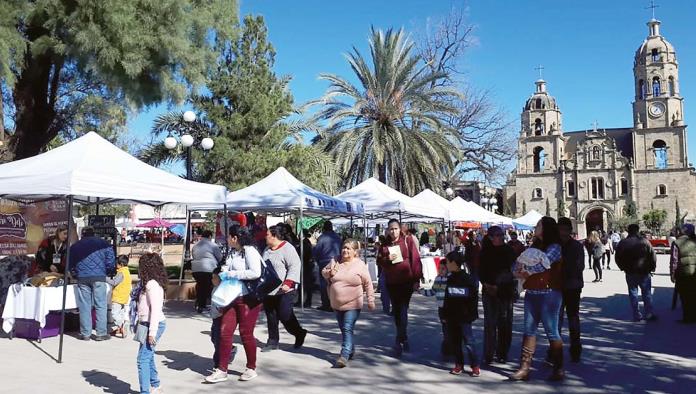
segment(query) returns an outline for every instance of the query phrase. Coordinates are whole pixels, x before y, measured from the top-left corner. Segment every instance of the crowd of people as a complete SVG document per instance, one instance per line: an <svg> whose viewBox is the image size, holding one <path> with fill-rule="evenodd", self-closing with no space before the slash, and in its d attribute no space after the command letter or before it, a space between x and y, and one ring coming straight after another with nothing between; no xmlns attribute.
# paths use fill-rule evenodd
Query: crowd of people
<svg viewBox="0 0 696 394"><path fill-rule="evenodd" d="M656 253L635 224L629 225L625 234L591 234L584 245L574 238L570 219L543 217L536 226L529 243L520 241L517 234L496 226L490 226L484 236L470 231L463 241L451 234L437 233L435 247L446 254L430 293L436 300L442 334L441 353L454 358L451 374L462 374L468 357L471 376L480 376L481 369L496 363L507 363L512 342L513 306L524 290L524 324L519 369L508 377L513 381L528 380L537 344L537 329L541 322L548 342L546 361L553 367L549 380L564 380L564 346L561 335L564 318L568 320L570 360L579 363L582 354L580 308L586 250L591 259L596 278L601 281L601 269L610 265L607 250L614 254L615 263L625 274L631 310L635 320L657 321L652 302L651 276L656 267ZM356 324L366 303L368 310L375 310L375 292L366 262L360 260L362 244L352 239L344 239L334 232L331 222L325 222L322 233L314 246L307 232L301 242L288 224L281 223L267 228L263 250L259 250L254 234L246 226L234 225L229 228L226 257L210 239L212 234L205 232L193 251L198 293L196 308L200 311L206 308L211 292L226 280L235 279L243 284L240 294L226 305L210 304L213 372L202 380L206 383L219 383L228 380L228 366L234 358L233 336L238 327L247 362L239 380L247 381L257 377L257 342L254 332L261 309L265 312L268 336L261 351L270 352L279 348L279 322L295 338L294 349L302 348L308 333L302 326L292 308L303 298L298 293L300 281L306 281L305 306L311 306L312 279L300 271L313 272L316 264L319 270L321 302L317 309L334 312L342 340L334 366L343 369L355 356ZM113 287L111 303L112 334L125 336L128 326L140 344L137 360L141 392L158 392L161 388L154 359L156 346L166 328L163 306L167 277L161 257L152 253L142 255L139 264L140 284L131 291L127 256L114 257L112 246L95 236L92 229L84 228L81 240L71 246L68 269L77 280L80 311L80 340L108 340L106 309L106 283ZM419 248L426 241L392 218L375 248L379 276L378 287L384 312L392 316L394 325L393 354L397 357L412 350L408 330L408 313L412 295L420 288L423 270ZM682 300L685 323L696 323L696 238L693 225L685 225L673 242L669 269ZM260 299L251 284L259 281L264 271L272 268L279 279L279 285ZM481 349L471 324L479 318L479 299L483 308L483 341ZM56 254L63 248L60 230L48 244ZM92 336L92 304L95 308L96 335ZM56 271L60 269L60 261L46 256ZM643 299L643 312L639 309L638 290ZM305 243L301 257L299 242Z"/></svg>

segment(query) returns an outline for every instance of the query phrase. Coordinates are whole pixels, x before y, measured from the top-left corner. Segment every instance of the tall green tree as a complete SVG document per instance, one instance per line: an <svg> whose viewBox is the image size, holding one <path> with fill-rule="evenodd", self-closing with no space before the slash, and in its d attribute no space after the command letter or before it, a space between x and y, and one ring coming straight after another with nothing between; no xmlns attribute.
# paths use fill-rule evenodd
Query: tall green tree
<svg viewBox="0 0 696 394"><path fill-rule="evenodd" d="M652 209L643 215L643 219L644 225L648 228L655 234L660 234L662 227L666 220L667 216L667 211L663 209Z"/></svg>
<svg viewBox="0 0 696 394"><path fill-rule="evenodd" d="M221 49L215 68L210 74L206 83L206 94L194 96L191 103L200 116L194 127L205 130L214 140L216 146L209 152L194 150L194 175L197 180L223 184L233 190L244 187L261 179L280 166L284 166L302 181L322 191L333 192L335 183L334 168L330 157L314 147L303 144L301 132L305 127L304 122L292 118L297 115L293 106L293 98L288 88L289 78L277 76L273 71L275 50L267 38L267 29L262 16L245 16L239 38L218 45ZM140 155L147 161L154 164L181 159L183 151L167 152L160 142L149 147ZM183 128L181 113L176 112L160 116L153 128L153 135L159 136L168 131Z"/></svg>
<svg viewBox="0 0 696 394"><path fill-rule="evenodd" d="M0 3L0 84L5 92L4 118L0 113L0 122L7 117L13 121L7 128L10 136L3 160L21 159L39 154L57 135L67 139L95 129L113 140L125 125L127 108L136 109L164 101L178 102L187 96L188 92L203 81L209 66L215 64L214 37L229 37L235 32L236 0L110 0L88 1L60 0L5 0Z"/></svg>
<svg viewBox="0 0 696 394"><path fill-rule="evenodd" d="M414 43L406 38L403 31L383 31L372 28L370 43L370 59L365 58L356 48L346 57L359 83L355 85L345 78L332 74L321 74L320 78L329 82L330 87L323 97L308 104L320 106L314 120L323 126L314 142L335 159L344 186L350 187L372 176L402 192L412 195L426 188L438 191L442 188L441 173L452 173L459 152L455 146L456 136L446 124L445 117L455 114L456 110L450 99L459 96L454 89L434 83L446 77L445 73L431 71L414 49Z"/></svg>

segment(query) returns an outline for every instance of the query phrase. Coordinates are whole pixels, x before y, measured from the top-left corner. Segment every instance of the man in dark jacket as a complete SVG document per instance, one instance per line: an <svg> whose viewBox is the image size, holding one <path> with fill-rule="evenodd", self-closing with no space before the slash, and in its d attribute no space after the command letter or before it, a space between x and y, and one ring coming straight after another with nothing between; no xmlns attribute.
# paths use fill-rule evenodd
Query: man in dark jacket
<svg viewBox="0 0 696 394"><path fill-rule="evenodd" d="M658 320L653 311L651 288L651 277L656 267L656 255L651 245L646 239L639 235L639 228L638 224L632 224L628 226L628 237L623 240L618 244L615 257L615 261L620 269L625 272L630 302L634 321L639 321L643 319L650 321ZM641 315L638 303L638 288L640 288L644 306L645 314Z"/></svg>
<svg viewBox="0 0 696 394"><path fill-rule="evenodd" d="M112 246L101 238L95 237L94 231L90 226L82 229L82 239L71 246L70 251L69 269L72 275L77 278L78 294L77 304L79 309L80 325L80 340L90 340L92 331L92 305L96 312L96 333L95 340L99 341L111 339L107 332L107 286L106 279L107 275L111 276L115 270L115 256Z"/></svg>
<svg viewBox="0 0 696 394"><path fill-rule="evenodd" d="M693 224L685 224L682 229L684 235L678 238L672 245L672 251L670 265L671 280L675 285L682 302L683 316L682 323L696 323L696 232Z"/></svg>
<svg viewBox="0 0 696 394"><path fill-rule="evenodd" d="M317 265L320 272L325 267L329 264L332 259L340 260L342 241L341 237L334 232L332 222L327 220L323 225L323 230L317 241L312 251L313 258ZM321 304L317 309L329 312L334 310L331 308L328 293L328 283L324 277L319 275L320 286Z"/></svg>
<svg viewBox="0 0 696 394"><path fill-rule="evenodd" d="M558 227L561 240L561 244L563 260L563 299L559 321L559 328L563 327L563 322L564 310L567 315L570 340L570 353L572 362L579 362L582 349L580 338L581 337L579 312L579 308L582 289L584 285L583 275L584 263L584 252L583 245L572 237L572 223L568 217L561 217L558 221Z"/></svg>

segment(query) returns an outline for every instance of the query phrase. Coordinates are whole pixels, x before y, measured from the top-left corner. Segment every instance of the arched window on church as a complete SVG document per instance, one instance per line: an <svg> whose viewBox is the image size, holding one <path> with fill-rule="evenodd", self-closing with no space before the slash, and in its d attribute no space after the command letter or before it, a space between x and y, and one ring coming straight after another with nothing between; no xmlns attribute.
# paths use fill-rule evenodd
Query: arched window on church
<svg viewBox="0 0 696 394"><path fill-rule="evenodd" d="M543 123L541 119L537 118L534 123L534 134L538 136L542 135L543 133L544 128Z"/></svg>
<svg viewBox="0 0 696 394"><path fill-rule="evenodd" d="M655 48L653 48L651 52L651 57L653 62L658 62L660 59L658 50Z"/></svg>
<svg viewBox="0 0 696 394"><path fill-rule="evenodd" d="M536 109L542 109L543 105L542 104L542 100L541 98L537 98L535 102L535 105Z"/></svg>
<svg viewBox="0 0 696 394"><path fill-rule="evenodd" d="M675 86L674 77L670 76L668 79L668 88L669 96L674 96L675 94Z"/></svg>
<svg viewBox="0 0 696 394"><path fill-rule="evenodd" d="M591 160L594 161L600 161L601 159L601 147L596 145L592 147L591 154Z"/></svg>
<svg viewBox="0 0 696 394"><path fill-rule="evenodd" d="M640 100L644 100L646 97L647 92L647 88L644 80L642 79L641 78L638 82L638 96Z"/></svg>
<svg viewBox="0 0 696 394"><path fill-rule="evenodd" d="M652 146L654 153L655 164L655 168L660 169L667 169L667 147L666 143L662 140L655 140Z"/></svg>
<svg viewBox="0 0 696 394"><path fill-rule="evenodd" d="M660 95L661 93L661 87L660 78L656 76L656 77L653 78L652 83L652 88L653 96L656 97Z"/></svg>
<svg viewBox="0 0 696 394"><path fill-rule="evenodd" d="M628 180L625 178L621 178L620 181L620 195L624 196L628 194Z"/></svg>
<svg viewBox="0 0 696 394"><path fill-rule="evenodd" d="M533 155L534 165L534 172L540 172L543 170L545 162L545 156L544 149L541 147L535 147L533 151L534 157Z"/></svg>

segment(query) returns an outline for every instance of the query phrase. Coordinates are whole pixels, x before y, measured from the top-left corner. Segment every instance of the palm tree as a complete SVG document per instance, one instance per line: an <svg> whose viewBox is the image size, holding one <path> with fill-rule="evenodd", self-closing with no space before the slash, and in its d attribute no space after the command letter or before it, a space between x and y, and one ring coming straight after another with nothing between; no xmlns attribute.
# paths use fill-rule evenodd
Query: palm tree
<svg viewBox="0 0 696 394"><path fill-rule="evenodd" d="M451 99L459 95L453 89L432 83L445 78L445 74L431 71L414 52L414 44L404 36L403 31L382 31L373 29L370 42L371 62L367 61L355 48L346 57L360 84L356 85L337 75L321 73L320 78L329 81L330 86L323 97L307 105L322 105L313 120L324 125L314 142L333 157L346 187L350 187L372 176L411 196L425 188L439 190L442 186L441 173L453 171L458 152L455 135L447 128L444 117L456 113Z"/></svg>

